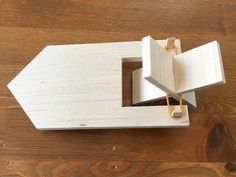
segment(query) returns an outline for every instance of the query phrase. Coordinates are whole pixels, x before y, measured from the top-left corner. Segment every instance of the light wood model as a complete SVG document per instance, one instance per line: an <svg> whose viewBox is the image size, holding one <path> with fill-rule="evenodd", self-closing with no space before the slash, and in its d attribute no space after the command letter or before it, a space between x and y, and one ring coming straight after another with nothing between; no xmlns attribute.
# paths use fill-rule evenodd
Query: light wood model
<svg viewBox="0 0 236 177"><path fill-rule="evenodd" d="M182 105L183 113L180 119L176 119L170 118L167 105L159 106L142 106L122 107L122 62L132 61L142 58L143 68L138 70L133 73L133 102L138 103L163 98L167 92L177 99L183 92L183 99L192 105L196 105L195 93L190 91L203 87L224 82L222 65L219 47L217 42L213 42L192 50L176 55L175 56L172 49L167 51L163 48L167 40L161 40L155 41L149 37L145 37L143 41L87 44L63 45L54 45L45 47L8 85L9 88L35 126L36 128L44 130L49 129L75 129L108 128L131 128L154 127L185 127L189 125L189 118L187 105ZM180 51L180 41L175 39L175 44ZM177 106L173 106L173 111L180 108Z"/></svg>

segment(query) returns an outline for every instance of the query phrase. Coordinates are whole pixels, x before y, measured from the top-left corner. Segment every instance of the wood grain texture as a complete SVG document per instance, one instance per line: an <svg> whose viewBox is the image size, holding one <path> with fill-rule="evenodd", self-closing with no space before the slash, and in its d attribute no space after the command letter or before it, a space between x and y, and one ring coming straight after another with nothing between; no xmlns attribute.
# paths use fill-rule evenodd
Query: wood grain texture
<svg viewBox="0 0 236 177"><path fill-rule="evenodd" d="M215 1L211 0L201 1L155 1L151 0L145 1L114 1L102 0L98 2L92 1L63 0L51 1L43 0L39 1L19 0L2 1L0 5L0 119L0 138L1 176L58 176L64 172L65 176L108 176L159 176L194 176L235 176L234 172L230 172L224 168L226 162L231 161L236 162L235 142L236 134L236 58L236 48L235 44L236 38L236 2L231 0ZM222 87L221 86L196 92L198 109L190 108L191 126L186 129L146 129L124 130L104 130L40 132L35 129L6 87L7 83L29 63L35 55L47 45L52 44L104 42L109 41L136 41L148 34L158 39L175 36L181 40L183 52L210 41L217 40L221 45L222 56L227 83ZM139 62L134 65L125 65L125 74L130 75L125 82L123 105L131 105L131 72L141 67ZM107 170L113 167L123 172L114 174ZM148 103L151 105L160 104L164 101ZM124 170L127 164L131 164L128 170ZM111 162L119 162L120 166L112 163L107 164ZM93 162L98 164L95 168ZM135 174L135 169L140 172ZM163 174L159 173L163 168Z"/></svg>
<svg viewBox="0 0 236 177"><path fill-rule="evenodd" d="M90 177L94 176L101 177L121 177L125 176L148 177L167 177L180 176L203 177L231 177L236 176L236 172L231 172L225 169L225 164L223 163L185 162L153 162L131 161L105 160L98 160L94 159L88 160L81 159L79 160L25 160L27 161L19 160L0 160L0 170L4 172L5 176L15 176L19 177L32 176L36 177L40 176L49 177L72 177L70 176L76 177L83 176ZM16 169L20 167L20 169Z"/></svg>

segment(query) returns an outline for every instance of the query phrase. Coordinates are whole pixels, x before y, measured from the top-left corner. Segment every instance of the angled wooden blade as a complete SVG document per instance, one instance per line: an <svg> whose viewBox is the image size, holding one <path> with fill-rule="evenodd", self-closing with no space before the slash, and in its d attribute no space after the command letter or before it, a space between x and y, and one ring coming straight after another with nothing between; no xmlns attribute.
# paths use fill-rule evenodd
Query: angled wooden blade
<svg viewBox="0 0 236 177"><path fill-rule="evenodd" d="M142 41L143 51L142 55L143 61L143 76L146 80L150 82L165 92L172 94L175 98L179 94L185 93L205 87L211 86L217 84L221 84L225 83L225 80L221 55L220 48L218 42L214 41L180 54L172 56L149 36L147 36Z"/></svg>
<svg viewBox="0 0 236 177"><path fill-rule="evenodd" d="M165 92L145 79L144 80L143 73L143 68L141 68L132 72L132 104L139 104L144 103L151 102L162 99L166 97L166 92ZM182 95L185 102L195 107L196 107L196 101L195 92L193 91L189 92ZM171 44L177 48L175 49L170 49L169 48L168 53L172 56L176 55L176 50L181 53L181 46L180 41L179 39L175 39L173 44ZM168 40L154 40L164 49L166 45ZM175 98L178 100L177 96Z"/></svg>
<svg viewBox="0 0 236 177"><path fill-rule="evenodd" d="M142 68L139 69L132 72L132 104L138 104L151 102L162 99L166 98L166 92L165 92L148 81L143 78L142 73ZM196 99L194 90L190 92L184 93L183 92L182 97L183 99L186 103L195 107L197 107ZM179 100L180 99L173 97L177 100Z"/></svg>
<svg viewBox="0 0 236 177"><path fill-rule="evenodd" d="M210 86L218 84L222 84L225 83L225 79L222 61L221 53L219 43L216 41L214 41L198 47L183 53L174 56L174 64L175 84L175 88L177 93L183 93L188 92L192 90L196 90L201 88Z"/></svg>
<svg viewBox="0 0 236 177"><path fill-rule="evenodd" d="M175 93L175 87L173 59L171 55L164 49L153 39L149 36L143 38L142 43L142 50L143 70L143 77L150 82L155 85L162 90L168 93L176 94Z"/></svg>

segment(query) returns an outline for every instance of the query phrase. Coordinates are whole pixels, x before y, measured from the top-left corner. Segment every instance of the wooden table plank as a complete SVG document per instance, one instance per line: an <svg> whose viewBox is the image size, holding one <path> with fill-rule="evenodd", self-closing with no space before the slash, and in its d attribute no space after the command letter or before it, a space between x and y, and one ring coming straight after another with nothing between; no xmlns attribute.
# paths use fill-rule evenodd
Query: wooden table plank
<svg viewBox="0 0 236 177"><path fill-rule="evenodd" d="M176 176L206 177L231 177L236 176L236 173L231 171L235 167L231 167L229 163L227 167L224 167L227 165L223 163L197 162L153 162L131 161L124 161L102 160L91 159L87 160L83 159L77 160L63 160L60 159L56 160L0 160L0 175L3 174L6 176L43 176L48 177L55 176L59 177L61 176L65 177L74 176L87 176L85 177L96 176L101 177L106 176L115 177L128 176L145 177L149 176L168 177L172 177L174 173Z"/></svg>
<svg viewBox="0 0 236 177"><path fill-rule="evenodd" d="M234 12L235 2L229 0L219 1L209 0L200 2L196 0L192 1L168 1L164 0L158 1L151 0L138 2L121 0L122 1L110 3L110 2L106 0L95 2L91 0L87 1L71 1L59 0L47 2L47 0L35 1L30 1L24 0L20 1L16 0L10 1L1 1L0 26L45 28L70 29L76 29L93 30L118 32L147 33L153 36L153 32L183 33L200 34L207 34L211 33L220 34L224 33L235 34L235 20L236 16Z"/></svg>

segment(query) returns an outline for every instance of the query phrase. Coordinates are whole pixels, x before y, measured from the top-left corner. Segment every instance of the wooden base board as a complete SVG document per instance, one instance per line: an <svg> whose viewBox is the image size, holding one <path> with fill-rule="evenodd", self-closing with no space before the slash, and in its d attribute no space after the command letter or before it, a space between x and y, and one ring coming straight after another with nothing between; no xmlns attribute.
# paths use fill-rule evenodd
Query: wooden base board
<svg viewBox="0 0 236 177"><path fill-rule="evenodd" d="M183 106L184 113L182 119L174 119L169 117L168 111L166 106L150 106L128 107L122 107L122 58L136 58L141 57L141 41L134 42L124 42L91 44L59 45L47 46L8 84L8 87L33 123L36 128L44 130L59 129L89 129L94 128L98 129L107 128L126 128L171 127L184 127L189 126L189 118L187 106ZM177 105L174 109L180 109Z"/></svg>

